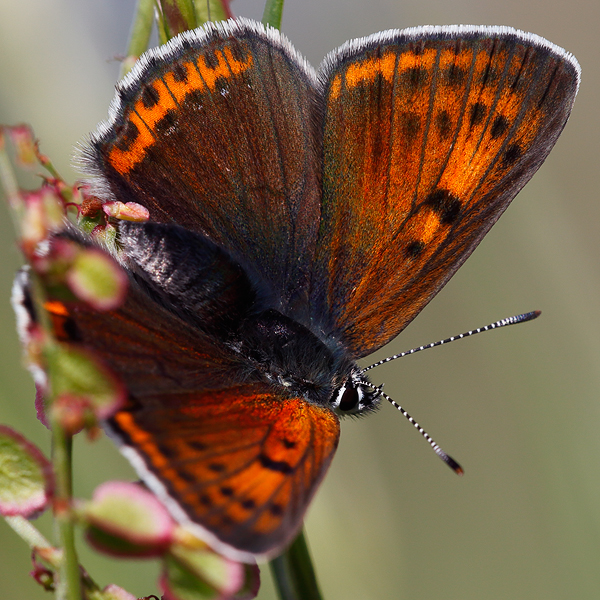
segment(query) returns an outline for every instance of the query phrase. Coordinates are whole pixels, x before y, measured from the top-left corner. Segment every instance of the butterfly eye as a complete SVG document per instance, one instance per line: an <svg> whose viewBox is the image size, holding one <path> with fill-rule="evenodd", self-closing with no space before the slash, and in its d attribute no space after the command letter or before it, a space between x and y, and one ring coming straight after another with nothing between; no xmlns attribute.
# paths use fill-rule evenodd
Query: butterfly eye
<svg viewBox="0 0 600 600"><path fill-rule="evenodd" d="M334 409L336 409L341 413L355 412L360 409L361 392L349 379L345 384L338 389L336 394L333 397L331 403Z"/></svg>
<svg viewBox="0 0 600 600"><path fill-rule="evenodd" d="M354 387L349 381L338 389L336 394L332 397L331 403L333 407L343 413L354 411L357 407L359 403L359 393L356 387Z"/></svg>

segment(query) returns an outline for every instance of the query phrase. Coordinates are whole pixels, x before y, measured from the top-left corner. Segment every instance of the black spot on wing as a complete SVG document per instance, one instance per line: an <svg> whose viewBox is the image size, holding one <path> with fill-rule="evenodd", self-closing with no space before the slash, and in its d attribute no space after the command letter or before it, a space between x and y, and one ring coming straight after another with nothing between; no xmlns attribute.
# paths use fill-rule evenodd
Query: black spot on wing
<svg viewBox="0 0 600 600"><path fill-rule="evenodd" d="M120 150L125 152L128 151L139 135L139 129L131 120L127 120L123 125L117 127L115 131L116 139L115 146Z"/></svg>
<svg viewBox="0 0 600 600"><path fill-rule="evenodd" d="M172 74L175 81L180 82L187 82L188 76L187 70L182 64L177 64L172 67Z"/></svg>
<svg viewBox="0 0 600 600"><path fill-rule="evenodd" d="M430 207L439 217L442 224L448 225L454 222L460 213L461 207L460 199L446 189L437 189L430 193L424 201L424 205Z"/></svg>
<svg viewBox="0 0 600 600"><path fill-rule="evenodd" d="M401 125L404 136L411 142L415 140L420 130L421 126L420 119L416 114L409 112L402 114Z"/></svg>
<svg viewBox="0 0 600 600"><path fill-rule="evenodd" d="M184 469L179 469L177 473L178 477L179 477L188 483L193 484L197 483L197 477L195 473L193 472L189 472Z"/></svg>
<svg viewBox="0 0 600 600"><path fill-rule="evenodd" d="M425 243L420 240L415 240L409 243L408 243L405 249L406 256L411 259L417 258L421 254L425 247Z"/></svg>
<svg viewBox="0 0 600 600"><path fill-rule="evenodd" d="M487 111L485 104L478 102L472 105L470 109L470 114L469 119L470 129L480 124L483 120Z"/></svg>
<svg viewBox="0 0 600 600"><path fill-rule="evenodd" d="M407 86L408 88L415 89L419 87L425 83L427 78L427 70L420 67L412 67L407 69L400 74L400 82Z"/></svg>
<svg viewBox="0 0 600 600"><path fill-rule="evenodd" d="M443 78L445 78L449 85L453 87L457 87L462 86L467 77L467 72L462 68L454 64L452 64L447 68L443 74Z"/></svg>
<svg viewBox="0 0 600 600"><path fill-rule="evenodd" d="M160 100L160 95L155 88L151 85L147 85L142 88L141 97L141 101L145 108L151 108L157 105Z"/></svg>
<svg viewBox="0 0 600 600"><path fill-rule="evenodd" d="M195 451L203 451L207 449L207 445L199 441L195 440L188 440L187 442L187 446L191 449Z"/></svg>
<svg viewBox="0 0 600 600"><path fill-rule="evenodd" d="M509 121L504 115L500 115L495 118L490 132L493 139L496 139L500 137L507 131L509 126Z"/></svg>
<svg viewBox="0 0 600 600"><path fill-rule="evenodd" d="M441 110L436 116L436 125L438 132L439 136L443 139L447 139L450 135L452 131L452 123L450 115L447 110Z"/></svg>
<svg viewBox="0 0 600 600"><path fill-rule="evenodd" d="M261 453L258 458L262 466L267 469L285 474L289 474L293 471L293 467L288 463L284 461L276 461Z"/></svg>
<svg viewBox="0 0 600 600"><path fill-rule="evenodd" d="M224 464L220 463L211 463L208 465L208 469L216 473L221 473L225 471L226 470L226 466Z"/></svg>
<svg viewBox="0 0 600 600"><path fill-rule="evenodd" d="M504 154L502 161L505 166L511 166L522 156L523 152L522 148L516 143L509 145Z"/></svg>
<svg viewBox="0 0 600 600"><path fill-rule="evenodd" d="M276 503L273 503L269 508L269 510L273 516L281 516L283 513L283 509L281 505Z"/></svg>
<svg viewBox="0 0 600 600"><path fill-rule="evenodd" d="M221 494L226 497L230 497L233 496L234 492L233 488L229 486L221 486L220 489Z"/></svg>

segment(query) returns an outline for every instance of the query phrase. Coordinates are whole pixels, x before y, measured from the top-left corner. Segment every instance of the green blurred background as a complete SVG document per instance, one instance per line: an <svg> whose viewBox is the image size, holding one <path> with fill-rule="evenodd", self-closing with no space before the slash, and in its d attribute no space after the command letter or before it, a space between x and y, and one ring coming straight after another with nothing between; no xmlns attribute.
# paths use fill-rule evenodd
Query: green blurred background
<svg viewBox="0 0 600 600"><path fill-rule="evenodd" d="M570 122L546 163L461 270L407 330L378 357L469 329L511 314L539 308L545 313L539 320L410 357L378 369L375 376L466 469L460 479L439 461L412 427L388 405L369 419L344 423L338 455L308 514L307 530L325 599L439 599L450 600L592 599L600 596L600 287L598 159L600 78L599 3L595 0L406 0L287 0L282 29L315 66L327 52L349 39L386 29L427 24L505 24L536 33L573 52L582 64L583 81ZM116 56L124 54L134 0L5 0L0 3L0 123L30 122L47 153L68 180L76 178L69 164L73 147L106 116L119 66ZM0 421L16 428L48 450L48 434L33 416L33 384L22 366L9 300L12 277L20 262L5 206L0 207ZM29 579L29 551L4 523L0 521L0 598L37 600L48 596ZM133 477L132 471L106 439L93 444L76 440L76 493L86 498L102 479ZM102 586L114 581L140 596L155 593L156 563L112 560L92 554L81 542L81 561ZM237 15L261 18L263 0L237 0L232 4ZM273 598L267 569L260 599ZM40 525L50 536L49 522L43 518Z"/></svg>

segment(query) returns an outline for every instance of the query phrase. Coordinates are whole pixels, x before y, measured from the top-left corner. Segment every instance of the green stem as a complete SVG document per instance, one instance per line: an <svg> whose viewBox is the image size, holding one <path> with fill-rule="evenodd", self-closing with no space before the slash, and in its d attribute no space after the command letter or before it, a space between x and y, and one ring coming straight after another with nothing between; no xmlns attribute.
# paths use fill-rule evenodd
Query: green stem
<svg viewBox="0 0 600 600"><path fill-rule="evenodd" d="M281 24L283 9L284 0L267 0L265 6L262 22L265 26L269 25L277 29L281 29Z"/></svg>
<svg viewBox="0 0 600 600"><path fill-rule="evenodd" d="M123 77L132 67L141 54L147 50L152 29L154 12L154 0L138 0L137 3L128 46L126 59L122 63L120 76Z"/></svg>
<svg viewBox="0 0 600 600"><path fill-rule="evenodd" d="M310 554L303 530L284 553L270 562L271 571L281 600L322 600Z"/></svg>
<svg viewBox="0 0 600 600"><path fill-rule="evenodd" d="M200 26L210 21L215 22L228 19L234 17L230 10L228 0L194 0L195 9L197 21Z"/></svg>
<svg viewBox="0 0 600 600"><path fill-rule="evenodd" d="M15 230L20 237L23 209L21 196L16 176L9 156L6 150L6 137L3 128L0 128L0 181L8 201L11 216Z"/></svg>
<svg viewBox="0 0 600 600"><path fill-rule="evenodd" d="M60 544L63 554L57 596L58 600L82 600L81 589L80 571L75 547L74 530L71 507L72 489L72 437L66 434L59 424L53 424L53 445L52 452L53 464L56 481L55 506L55 521L57 525Z"/></svg>
<svg viewBox="0 0 600 600"><path fill-rule="evenodd" d="M59 565L60 561L54 559L58 554L49 542L31 522L21 516L8 516L4 518L8 525L28 544L31 549L47 550L44 554L44 559L51 564L55 568Z"/></svg>

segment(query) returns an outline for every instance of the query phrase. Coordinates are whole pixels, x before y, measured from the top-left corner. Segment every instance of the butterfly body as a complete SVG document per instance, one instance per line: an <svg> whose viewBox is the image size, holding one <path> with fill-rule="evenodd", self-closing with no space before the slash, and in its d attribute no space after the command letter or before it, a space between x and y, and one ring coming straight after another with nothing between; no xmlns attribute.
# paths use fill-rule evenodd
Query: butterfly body
<svg viewBox="0 0 600 600"><path fill-rule="evenodd" d="M217 335L240 363L239 370L246 382L261 382L272 385L282 397L292 396L344 414L361 412L376 407L376 394L359 382L360 368L351 360L343 346L331 338L327 339L269 305L272 295L265 291L265 283L252 278L221 249L205 237L177 226L151 223L145 225L121 224L120 242L133 279L159 304L185 320L204 334ZM342 407L339 392L346 393Z"/></svg>
<svg viewBox="0 0 600 600"><path fill-rule="evenodd" d="M356 362L394 339L452 276L548 154L566 122L579 84L579 68L572 55L536 36L501 27L429 27L386 32L348 43L328 56L317 74L280 33L243 19L188 32L142 57L132 73L118 86L108 122L101 124L83 151L83 164L96 197L143 204L150 212L149 223L119 223L117 258L129 277L129 291L122 306L102 313L80 302L65 302L53 316L59 338L91 349L123 380L128 402L108 421L107 428L148 486L160 497L176 518L230 557L245 560L277 554L297 533L306 510L335 453L339 437L339 415L367 412L377 406L379 392L360 371ZM70 238L83 246L94 242L76 233Z"/></svg>
<svg viewBox="0 0 600 600"><path fill-rule="evenodd" d="M239 339L234 342L234 347L253 367L258 376L265 380L283 388L288 393L324 407L339 408L338 394L349 389L359 389L361 399L369 400L367 404L363 403L359 406L359 394L346 410L340 409L339 413L373 407L374 395L367 390L358 381L360 368L348 358L342 348L332 349L304 326L271 309L242 325ZM342 406L347 406L351 400L347 400Z"/></svg>

